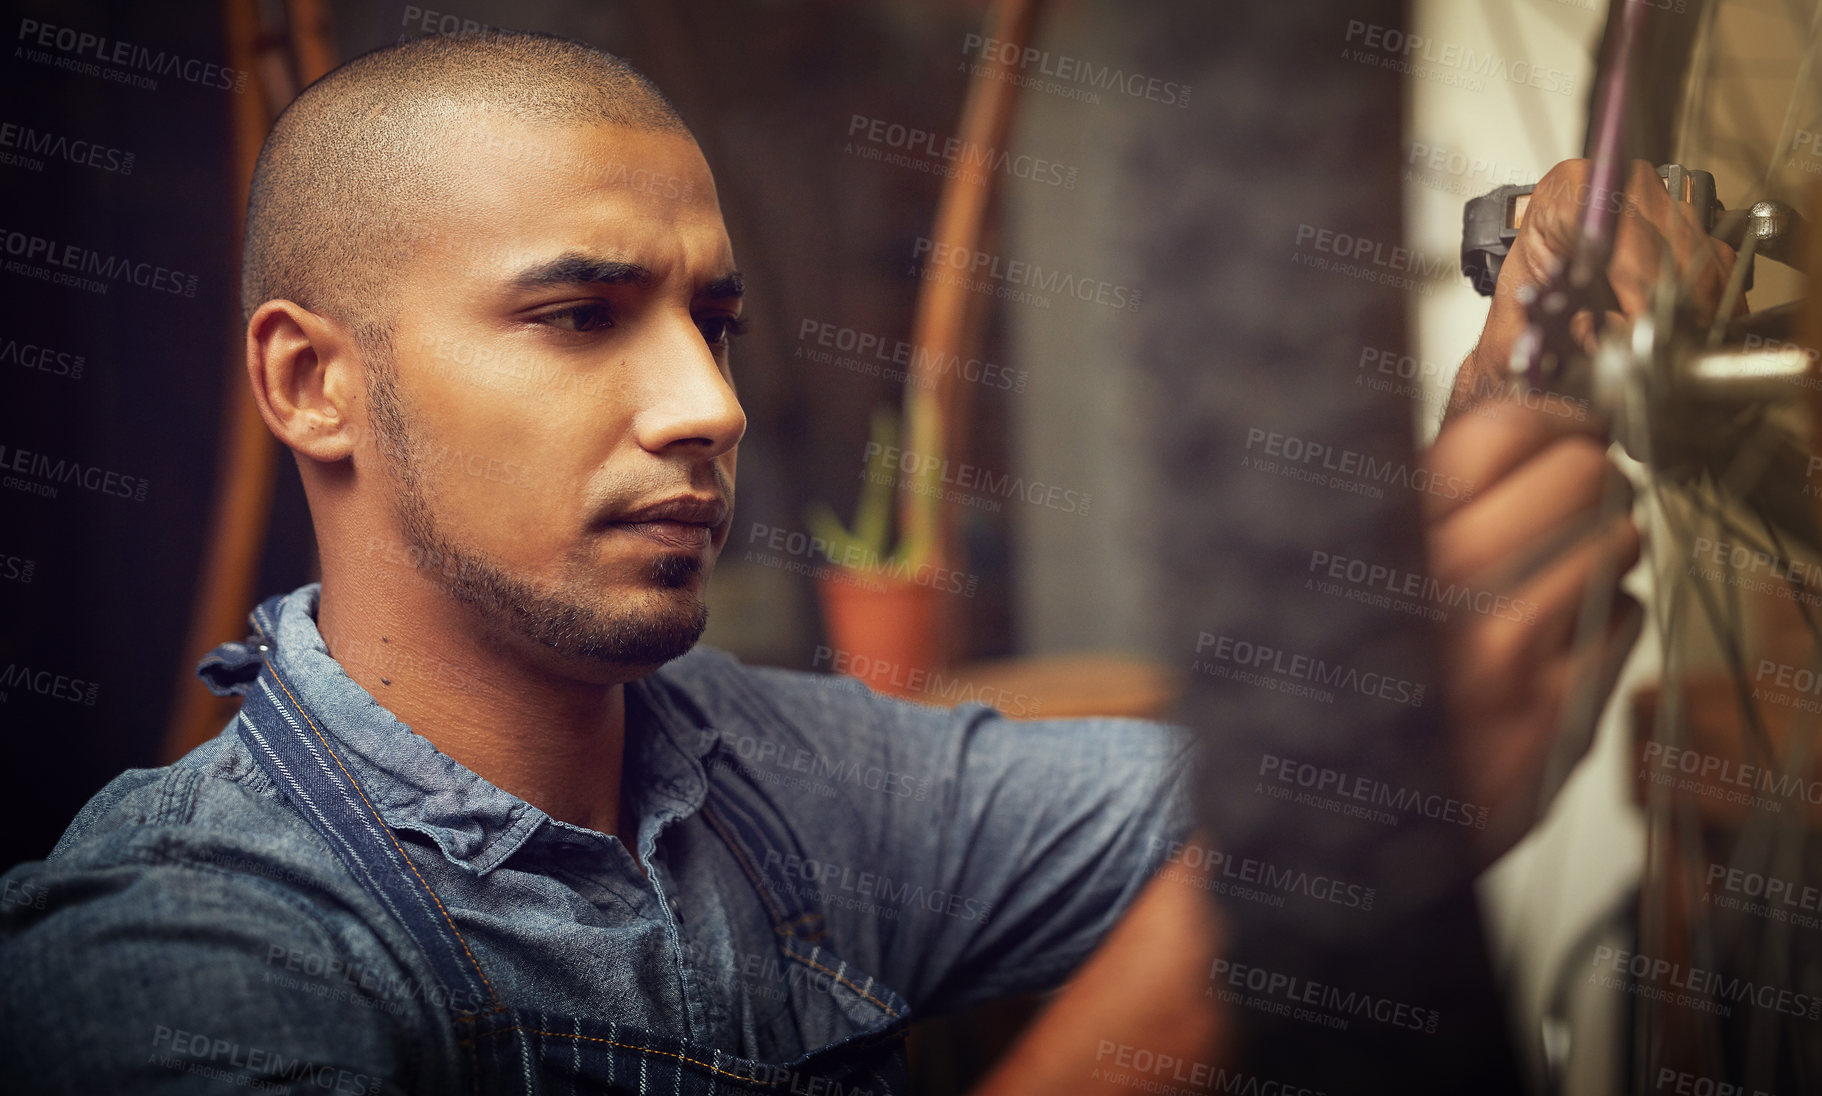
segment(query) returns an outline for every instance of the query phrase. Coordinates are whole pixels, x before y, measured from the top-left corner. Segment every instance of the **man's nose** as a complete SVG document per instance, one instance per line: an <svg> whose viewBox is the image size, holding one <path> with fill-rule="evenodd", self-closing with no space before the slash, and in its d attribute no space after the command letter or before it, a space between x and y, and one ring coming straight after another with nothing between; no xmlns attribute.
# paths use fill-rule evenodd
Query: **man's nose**
<svg viewBox="0 0 1822 1096"><path fill-rule="evenodd" d="M649 452L660 453L677 446L701 446L700 458L712 459L733 448L745 433L746 418L730 382L698 328L691 321L668 325L658 343L647 348L651 368L637 371L649 379L633 424L636 442Z"/></svg>

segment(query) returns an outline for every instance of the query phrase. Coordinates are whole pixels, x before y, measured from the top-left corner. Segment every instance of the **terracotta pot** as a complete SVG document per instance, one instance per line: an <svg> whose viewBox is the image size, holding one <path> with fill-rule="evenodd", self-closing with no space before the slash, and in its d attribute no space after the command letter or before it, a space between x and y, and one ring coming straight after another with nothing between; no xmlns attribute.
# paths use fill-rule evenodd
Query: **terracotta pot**
<svg viewBox="0 0 1822 1096"><path fill-rule="evenodd" d="M926 688L930 673L942 668L942 593L929 585L882 578L866 572L842 569L818 579L818 591L832 654L827 667L863 681L877 691L897 696L916 697Z"/></svg>

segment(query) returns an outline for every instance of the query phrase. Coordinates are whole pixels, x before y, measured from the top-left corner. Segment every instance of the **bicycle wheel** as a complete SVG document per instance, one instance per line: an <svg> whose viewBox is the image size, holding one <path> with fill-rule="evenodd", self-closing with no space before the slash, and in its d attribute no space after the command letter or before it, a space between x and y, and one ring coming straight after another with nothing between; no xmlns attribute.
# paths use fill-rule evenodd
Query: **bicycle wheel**
<svg viewBox="0 0 1822 1096"><path fill-rule="evenodd" d="M1577 975L1625 994L1628 1014L1624 1088L1641 1093L1681 1084L1683 1091L1812 1091L1822 1080L1822 841L1822 775L1814 743L1822 686L1822 543L1816 519L1817 325L1804 276L1806 239L1790 227L1817 212L1813 189L1822 155L1809 156L1809 135L1822 128L1821 5L1808 0L1632 0L1615 4L1607 29L1610 44L1631 34L1632 63L1609 59L1600 87L1622 90L1637 106L1622 121L1597 107L1588 147L1598 161L1666 160L1712 174L1723 212L1713 230L1734 242L1740 258L1716 305L1701 300L1702 261L1659 279L1646 315L1604 331L1597 350L1561 345L1552 382L1587 398L1612 417L1619 457L1640 487L1637 516L1651 537L1642 571L1653 623L1644 656L1658 661L1660 673L1621 710L1637 757L1633 795L1644 820L1645 862L1628 947L1592 942ZM1560 785L1593 724L1593 697L1568 711L1550 791ZM1750 273L1752 312L1736 315Z"/></svg>

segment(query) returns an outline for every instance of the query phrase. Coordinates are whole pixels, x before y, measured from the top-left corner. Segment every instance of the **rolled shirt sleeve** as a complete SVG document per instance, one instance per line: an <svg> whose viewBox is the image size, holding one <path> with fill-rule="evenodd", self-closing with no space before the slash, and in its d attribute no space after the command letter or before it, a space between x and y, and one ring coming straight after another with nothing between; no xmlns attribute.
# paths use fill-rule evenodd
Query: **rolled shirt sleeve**
<svg viewBox="0 0 1822 1096"><path fill-rule="evenodd" d="M990 998L1053 988L1081 963L1118 920L1189 827L1190 735L1178 727L1121 719L1018 721L976 703L943 710L886 698L844 679L754 668L751 693L773 708L789 739L771 755L742 759L748 771L787 770L804 776L786 793L787 781L771 780L775 800L792 821L803 851L768 856L793 884L820 897L834 947L900 992L920 1014L942 1013ZM723 689L717 719L724 728L743 718L733 690Z"/></svg>

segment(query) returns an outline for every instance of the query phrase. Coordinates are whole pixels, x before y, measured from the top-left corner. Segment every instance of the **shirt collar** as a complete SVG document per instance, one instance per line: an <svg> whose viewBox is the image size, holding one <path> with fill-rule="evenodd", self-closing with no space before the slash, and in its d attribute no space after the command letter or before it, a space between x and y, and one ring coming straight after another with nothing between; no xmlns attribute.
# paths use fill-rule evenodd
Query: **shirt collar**
<svg viewBox="0 0 1822 1096"><path fill-rule="evenodd" d="M388 826L425 833L450 862L483 876L524 846L541 839L563 841L591 832L553 819L541 809L491 783L442 752L386 709L331 657L316 622L321 583L311 583L280 599L273 621L271 663L319 725L339 741L352 772ZM696 726L695 709L671 682L656 680L663 670L627 686L627 739L623 786L632 797L628 810L637 816L641 859L650 855L661 827L702 807L708 782L702 760L715 741L714 732Z"/></svg>

